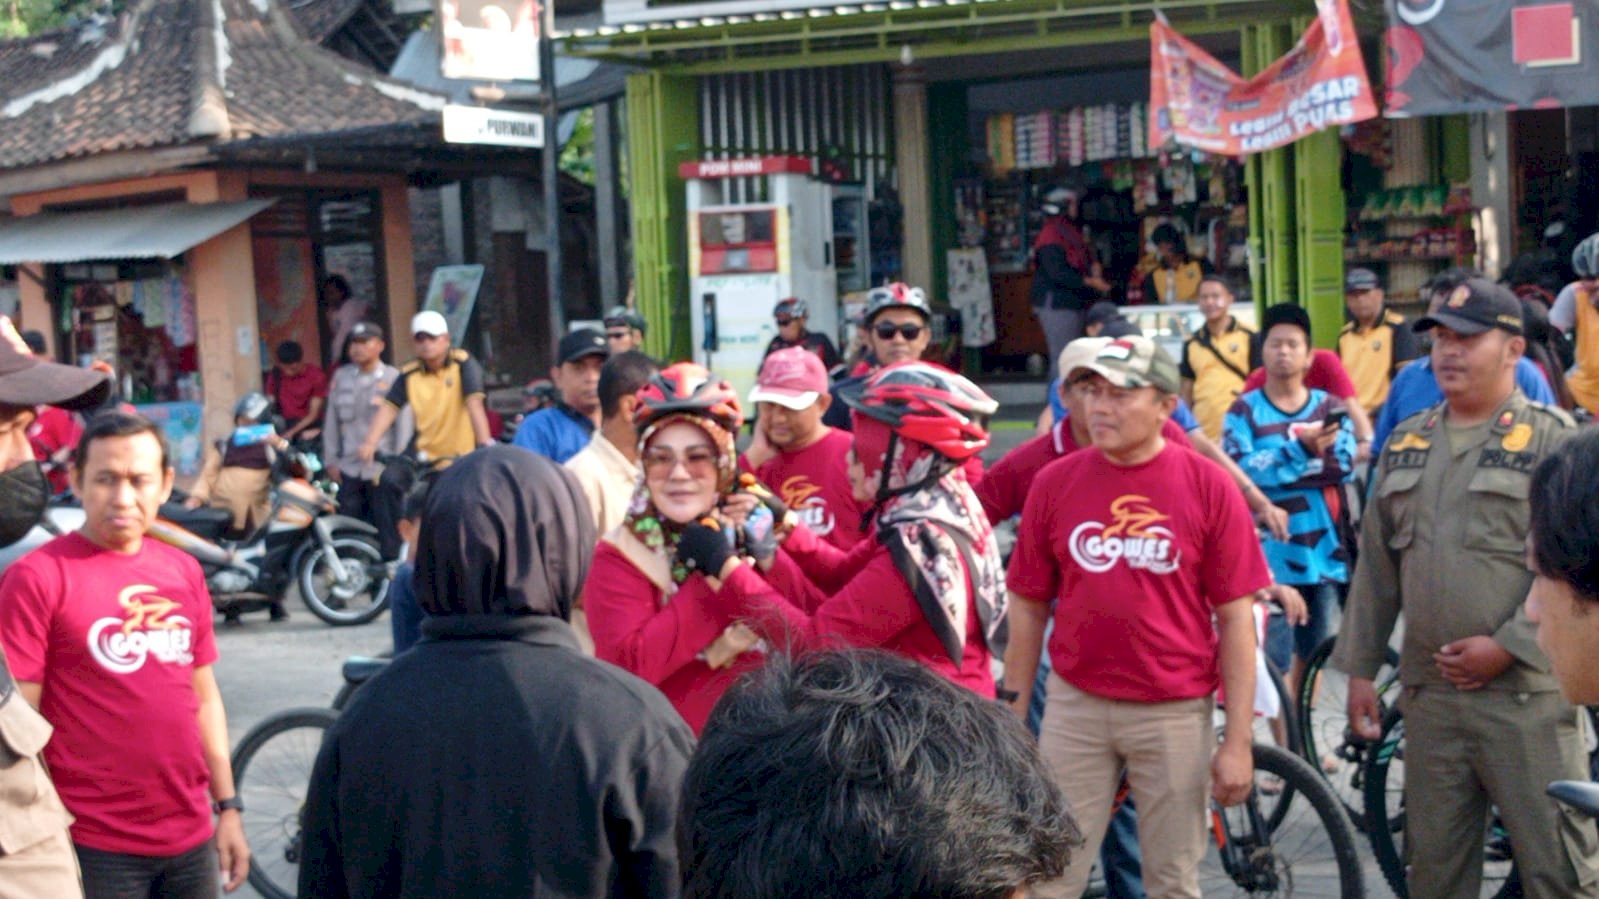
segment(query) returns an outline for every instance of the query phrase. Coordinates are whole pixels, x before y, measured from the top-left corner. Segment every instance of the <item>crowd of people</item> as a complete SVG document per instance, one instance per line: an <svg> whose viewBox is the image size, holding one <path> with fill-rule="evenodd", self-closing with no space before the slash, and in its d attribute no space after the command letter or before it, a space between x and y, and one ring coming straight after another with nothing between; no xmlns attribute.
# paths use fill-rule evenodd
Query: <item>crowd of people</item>
<svg viewBox="0 0 1599 899"><path fill-rule="evenodd" d="M379 523L386 557L405 561L394 587L395 658L346 707L319 752L303 814L302 896L507 895L762 897L836 895L1081 896L1097 858L1112 896L1198 897L1208 806L1241 803L1255 786L1253 705L1217 696L1254 697L1261 650L1298 682L1311 652L1333 633L1355 732L1377 737L1376 675L1401 614L1411 895L1474 896L1482 873L1484 821L1497 808L1530 897L1599 895L1599 831L1543 796L1546 783L1588 773L1577 704L1599 700L1591 658L1599 643L1599 515L1591 504L1599 442L1552 400L1548 367L1527 361L1531 313L1509 289L1471 272L1447 271L1428 286L1428 313L1412 324L1389 309L1375 273L1351 269L1337 352L1314 349L1311 318L1294 303L1266 307L1257 333L1236 320L1227 281L1173 258L1171 277L1192 280L1206 324L1174 354L1097 304L1049 328L1092 330L1062 342L1041 432L984 470L996 401L964 376L924 360L933 311L922 289L898 283L870 290L855 357L805 329L805 303L790 297L773 310L779 331L747 396L694 362L657 363L640 349L648 323L626 308L559 340L549 406L529 413L503 446L485 416L482 370L428 311L411 322L417 358L396 369L382 362L383 330L362 321L348 329L349 360L319 386L293 351L277 353L281 374L238 412L242 423L297 402L285 439L319 436L342 503ZM209 597L194 560L144 536L174 482L162 434L139 416L115 410L87 420L68 468L87 523L10 566L0 588L0 896L209 896L243 882L249 858L230 769ZM33 523L49 490L27 437L43 407L92 408L110 391L106 376L41 361L11 332L0 346L0 539ZM1549 320L1578 329L1578 370L1599 260L1577 261L1576 312L1556 307ZM409 447L439 472L413 485L417 468L384 463ZM1047 249L1069 268L1075 245L1065 229ZM995 529L1009 521L1017 538L1007 561ZM232 466L218 444L211 486Z"/></svg>

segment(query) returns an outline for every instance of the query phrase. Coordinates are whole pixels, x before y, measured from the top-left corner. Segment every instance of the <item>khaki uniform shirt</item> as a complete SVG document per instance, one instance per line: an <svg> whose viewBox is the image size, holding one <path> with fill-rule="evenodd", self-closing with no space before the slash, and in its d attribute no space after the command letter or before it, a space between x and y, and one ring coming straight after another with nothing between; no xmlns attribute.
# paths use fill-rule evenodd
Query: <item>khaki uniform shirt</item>
<svg viewBox="0 0 1599 899"><path fill-rule="evenodd" d="M340 366L334 373L330 387L323 431L323 463L340 470L342 476L351 476L365 480L375 480L383 468L380 462L361 463L357 454L369 431L372 418L400 374L395 367L381 363L371 372L364 372L353 363ZM402 409L394 423L379 442L377 450L379 455L395 455L404 452L414 434L414 420L411 408Z"/></svg>
<svg viewBox="0 0 1599 899"><path fill-rule="evenodd" d="M82 896L76 860L67 831L73 819L62 803L43 763L43 750L52 732L51 725L29 705L19 692L0 652L0 899L29 899L47 897L66 899Z"/></svg>
<svg viewBox="0 0 1599 899"><path fill-rule="evenodd" d="M1534 641L1536 627L1526 618L1523 603L1532 578L1524 565L1531 471L1576 425L1563 410L1530 401L1518 389L1480 426L1462 430L1448 427L1445 403L1405 420L1396 428L1380 458L1380 472L1360 535L1359 556L1332 665L1356 677L1374 679L1399 612L1404 611L1406 626L1400 654L1400 678L1406 686L1447 684L1431 657L1446 643L1472 636L1489 635L1516 659L1488 688L1524 692L1558 690L1548 660Z"/></svg>

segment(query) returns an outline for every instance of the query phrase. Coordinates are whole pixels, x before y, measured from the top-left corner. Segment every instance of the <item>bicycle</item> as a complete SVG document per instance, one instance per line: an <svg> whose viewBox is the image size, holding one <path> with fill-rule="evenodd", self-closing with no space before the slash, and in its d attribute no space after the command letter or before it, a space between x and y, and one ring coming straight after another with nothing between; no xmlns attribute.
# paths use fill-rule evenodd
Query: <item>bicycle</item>
<svg viewBox="0 0 1599 899"><path fill-rule="evenodd" d="M1276 746L1256 743L1253 749L1256 782L1247 799L1237 807L1223 808L1212 801L1210 815L1214 852L1209 852L1200 869L1201 890L1205 896L1244 895L1334 896L1355 899L1366 895L1352 826L1337 796L1322 777L1294 753ZM1278 792L1272 793L1263 788L1263 776L1276 779Z"/></svg>
<svg viewBox="0 0 1599 899"><path fill-rule="evenodd" d="M308 707L291 709L269 716L247 732L235 749L231 759L237 793L249 811L243 822L252 853L248 878L252 887L267 899L292 899L296 896L302 845L303 809L314 763L324 736L358 689L387 664L388 659L353 657L342 665L343 682L330 708Z"/></svg>
<svg viewBox="0 0 1599 899"><path fill-rule="evenodd" d="M1301 757L1328 781L1356 829L1365 833L1368 825L1363 806L1364 767L1370 743L1349 729L1347 715L1348 675L1326 667L1337 641L1335 636L1324 640L1308 658L1296 701L1299 741L1295 744ZM1399 686L1398 655L1391 647L1386 650L1383 666L1375 679L1380 711L1385 714L1393 704Z"/></svg>

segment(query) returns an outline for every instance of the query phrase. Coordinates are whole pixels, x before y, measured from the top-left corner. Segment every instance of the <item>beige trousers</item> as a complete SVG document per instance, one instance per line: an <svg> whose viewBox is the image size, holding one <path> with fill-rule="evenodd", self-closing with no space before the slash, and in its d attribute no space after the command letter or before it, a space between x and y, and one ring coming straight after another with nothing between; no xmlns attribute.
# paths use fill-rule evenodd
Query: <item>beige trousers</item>
<svg viewBox="0 0 1599 899"><path fill-rule="evenodd" d="M1216 746L1213 697L1158 703L1145 703L1104 699L1079 690L1053 673L1049 676L1046 707L1040 738L1040 752L1053 771L1086 841L1060 880L1033 887L1033 895L1042 899L1075 899L1082 896L1106 830L1124 770L1138 811L1138 834L1143 856L1143 880L1151 899L1200 899L1198 870L1205 853L1211 759Z"/></svg>

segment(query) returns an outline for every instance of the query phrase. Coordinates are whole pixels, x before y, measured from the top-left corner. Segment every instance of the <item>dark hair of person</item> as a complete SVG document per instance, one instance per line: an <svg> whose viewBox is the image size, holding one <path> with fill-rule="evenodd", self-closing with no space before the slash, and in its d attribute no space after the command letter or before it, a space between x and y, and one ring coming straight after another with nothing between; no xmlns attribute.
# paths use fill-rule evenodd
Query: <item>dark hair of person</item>
<svg viewBox="0 0 1599 899"><path fill-rule="evenodd" d="M45 336L42 332L36 329L30 329L22 331L21 336L25 344L34 355L44 355L47 351L47 344Z"/></svg>
<svg viewBox="0 0 1599 899"><path fill-rule="evenodd" d="M304 356L303 348L296 340L285 340L276 347L276 357L280 364L291 365L300 362Z"/></svg>
<svg viewBox="0 0 1599 899"><path fill-rule="evenodd" d="M602 366L597 389L603 418L611 418L619 413L622 398L635 393L647 383L649 379L658 369L657 363L647 355L639 351L631 350L611 356Z"/></svg>
<svg viewBox="0 0 1599 899"><path fill-rule="evenodd" d="M1216 273L1203 275L1199 283L1202 287L1207 282L1215 283L1219 285L1231 295L1233 291L1232 285L1224 275Z"/></svg>
<svg viewBox="0 0 1599 899"><path fill-rule="evenodd" d="M771 658L764 667L736 684L714 708L685 778L677 831L685 899L826 899L921 896L949 899L1006 899L1019 888L1060 877L1080 836L1063 796L1021 722L1000 705L977 695L906 659L882 651L853 650Z"/></svg>
<svg viewBox="0 0 1599 899"><path fill-rule="evenodd" d="M1566 367L1559 353L1559 342L1562 338L1549 320L1546 306L1539 300L1522 298L1521 302L1526 346L1525 355L1540 368L1549 384L1559 406L1570 411L1576 407L1576 401L1565 379L1564 372Z"/></svg>
<svg viewBox="0 0 1599 899"><path fill-rule="evenodd" d="M170 467L170 456L167 441L163 432L155 423L139 415L114 409L95 414L87 423L76 448L74 464L80 468L87 463L90 445L97 440L150 434L158 441L161 453L161 466L163 470Z"/></svg>
<svg viewBox="0 0 1599 899"><path fill-rule="evenodd" d="M340 302L349 298L353 295L352 289L347 279L342 276L337 274L327 276L323 281L323 286L332 286L341 293Z"/></svg>
<svg viewBox="0 0 1599 899"><path fill-rule="evenodd" d="M405 495L402 502L401 519L420 521L425 509L431 481L422 481L412 487Z"/></svg>
<svg viewBox="0 0 1599 899"><path fill-rule="evenodd" d="M1569 585L1578 597L1588 602L1599 603L1599 505L1592 500L1599 492L1599 429L1585 428L1561 444L1536 467L1532 477L1529 496L1531 552L1536 573Z"/></svg>

